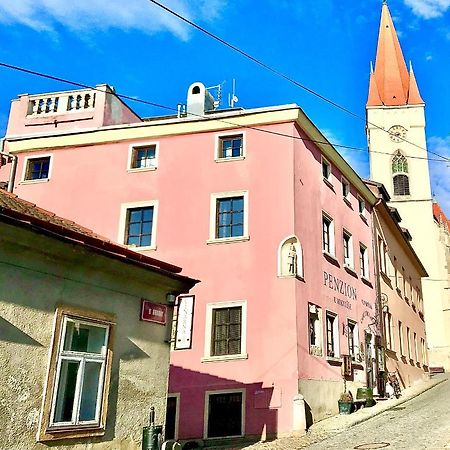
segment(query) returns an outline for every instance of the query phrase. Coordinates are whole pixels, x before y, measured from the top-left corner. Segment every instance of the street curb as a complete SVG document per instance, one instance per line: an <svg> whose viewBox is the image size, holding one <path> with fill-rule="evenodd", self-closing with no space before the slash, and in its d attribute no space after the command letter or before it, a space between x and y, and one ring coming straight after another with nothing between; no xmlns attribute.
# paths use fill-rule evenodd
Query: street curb
<svg viewBox="0 0 450 450"><path fill-rule="evenodd" d="M369 415L365 417L362 417L347 425L342 428L330 429L327 431L331 434L338 434L368 420L394 408L407 402L415 398L433 388L449 380L447 378L443 378L442 380L437 380L432 384L428 386L424 389L416 393L412 394L407 397L401 399L397 399L396 403L389 404L388 407L375 412L373 415Z"/></svg>

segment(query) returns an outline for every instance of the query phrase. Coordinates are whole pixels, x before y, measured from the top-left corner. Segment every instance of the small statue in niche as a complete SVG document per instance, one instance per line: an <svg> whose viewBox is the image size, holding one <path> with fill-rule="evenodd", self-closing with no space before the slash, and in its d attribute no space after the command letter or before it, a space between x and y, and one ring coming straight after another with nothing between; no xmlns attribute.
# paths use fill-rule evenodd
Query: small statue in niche
<svg viewBox="0 0 450 450"><path fill-rule="evenodd" d="M296 249L294 243L290 243L288 255L288 270L290 275L297 275L297 261L298 257Z"/></svg>

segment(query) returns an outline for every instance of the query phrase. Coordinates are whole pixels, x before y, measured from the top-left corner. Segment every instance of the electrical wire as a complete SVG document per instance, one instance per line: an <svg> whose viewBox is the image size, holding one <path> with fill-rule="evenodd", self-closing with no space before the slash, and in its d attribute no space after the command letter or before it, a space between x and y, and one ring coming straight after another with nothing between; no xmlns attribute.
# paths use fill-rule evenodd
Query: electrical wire
<svg viewBox="0 0 450 450"><path fill-rule="evenodd" d="M255 131L287 138L299 140L307 142L341 148L348 150L358 151L366 153L372 153L383 154L391 156L391 153L372 150L365 148L352 146L324 141L320 141L286 134L249 125L242 125L222 118L212 117L191 113L188 114L206 120L213 120L240 128L251 129ZM104 90L89 85L53 75L48 74L34 70L14 65L0 61L0 66L5 68L48 79L79 87L104 93ZM168 110L174 112L178 112L177 108L142 99L137 98L124 94L120 94L115 92L111 92L112 95L122 99ZM437 162L447 162L443 160L417 156L408 156L406 158L432 161Z"/></svg>
<svg viewBox="0 0 450 450"><path fill-rule="evenodd" d="M359 115L328 98L288 76L279 70L263 62L246 52L209 31L159 2L155 0L147 0L150 2L193 27L248 59L260 66L303 90L333 106L355 118L356 118L366 123L366 118ZM450 159L437 153L431 151L400 136L394 135L398 138L407 143L441 158L445 161L450 161ZM371 125L393 136L394 134L371 122L367 121L367 124Z"/></svg>

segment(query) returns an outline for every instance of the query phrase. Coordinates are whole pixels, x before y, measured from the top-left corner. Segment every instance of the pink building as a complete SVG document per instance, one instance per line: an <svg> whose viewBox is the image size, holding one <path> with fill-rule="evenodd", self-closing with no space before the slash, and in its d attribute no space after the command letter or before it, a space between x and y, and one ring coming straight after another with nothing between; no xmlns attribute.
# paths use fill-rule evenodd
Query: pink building
<svg viewBox="0 0 450 450"><path fill-rule="evenodd" d="M376 386L379 322L376 300L372 242L372 210L376 197L296 104L253 109L213 110L212 98L200 82L189 86L186 115L141 120L107 89L20 97L13 101L4 150L19 157L14 193L143 253L184 267L202 282L192 290L196 299L191 330L189 305L178 311L179 318L172 351L166 434L183 439L204 439L272 436L304 431L307 424L337 412L337 401L344 388L341 368L343 359L347 360L347 387L355 396L357 386ZM0 179L8 179L8 165L0 170Z"/></svg>

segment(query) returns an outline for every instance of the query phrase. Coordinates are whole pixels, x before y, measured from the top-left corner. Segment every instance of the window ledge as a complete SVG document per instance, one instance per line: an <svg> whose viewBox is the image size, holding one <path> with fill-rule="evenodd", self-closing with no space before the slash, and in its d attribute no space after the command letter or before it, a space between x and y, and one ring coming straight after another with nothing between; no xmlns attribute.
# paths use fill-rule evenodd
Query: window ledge
<svg viewBox="0 0 450 450"><path fill-rule="evenodd" d="M29 184L35 184L44 183L50 181L50 179L48 178L42 178L44 179L28 180L23 180L19 182L20 185Z"/></svg>
<svg viewBox="0 0 450 450"><path fill-rule="evenodd" d="M156 250L157 249L156 245L148 246L139 246L129 245L125 245L128 249L132 250L139 253L139 252L144 251Z"/></svg>
<svg viewBox="0 0 450 450"><path fill-rule="evenodd" d="M334 262L339 263L339 262L335 256L335 255L329 253L324 250L322 252L325 257L333 260Z"/></svg>
<svg viewBox="0 0 450 450"><path fill-rule="evenodd" d="M334 187L331 181L327 178L323 177L323 180L328 187L330 187L333 191L334 189Z"/></svg>
<svg viewBox="0 0 450 450"><path fill-rule="evenodd" d="M358 276L356 272L353 267L350 266L346 264L344 264L344 269L352 275L356 277L357 278Z"/></svg>
<svg viewBox="0 0 450 450"><path fill-rule="evenodd" d="M215 238L207 240L206 244L224 244L238 242L242 242L250 240L250 236L238 236L240 237L222 238Z"/></svg>
<svg viewBox="0 0 450 450"><path fill-rule="evenodd" d="M396 290L397 294L401 297L402 297L402 295L401 291L397 286Z"/></svg>
<svg viewBox="0 0 450 450"><path fill-rule="evenodd" d="M210 356L206 356L202 358L201 357L201 362L222 362L234 360L239 360L248 359L248 355L247 353L243 353L243 354L230 355Z"/></svg>
<svg viewBox="0 0 450 450"><path fill-rule="evenodd" d="M367 277L363 276L361 276L361 279L363 282L371 287L372 287L372 283Z"/></svg>
<svg viewBox="0 0 450 450"><path fill-rule="evenodd" d="M392 283L389 276L383 271L380 271L380 274L385 282L390 286L392 286Z"/></svg>
<svg viewBox="0 0 450 450"><path fill-rule="evenodd" d="M342 363L342 358L338 357L334 357L326 356L326 361L331 365L341 365Z"/></svg>
<svg viewBox="0 0 450 450"><path fill-rule="evenodd" d="M364 367L363 363L360 361L352 361L352 368L361 369L365 368Z"/></svg>
<svg viewBox="0 0 450 450"><path fill-rule="evenodd" d="M235 157L229 157L219 158L215 158L215 162L218 163L234 161L240 161L245 159L245 156L239 156Z"/></svg>
<svg viewBox="0 0 450 450"><path fill-rule="evenodd" d="M128 168L127 171L128 173L145 172L149 171L153 171L157 170L157 166L153 166L155 167L151 167L135 168Z"/></svg>
<svg viewBox="0 0 450 450"><path fill-rule="evenodd" d="M347 198L349 197L343 197L343 200L347 205L348 206L351 208L352 208L352 205L349 199Z"/></svg>
<svg viewBox="0 0 450 450"><path fill-rule="evenodd" d="M368 222L368 220L364 213L359 213L360 218L367 224Z"/></svg>
<svg viewBox="0 0 450 450"><path fill-rule="evenodd" d="M60 440L65 439L88 438L103 436L105 433L105 427L99 427L85 426L79 425L81 426L63 427L56 427L47 428L44 433L42 431L38 438L38 442L46 442Z"/></svg>

